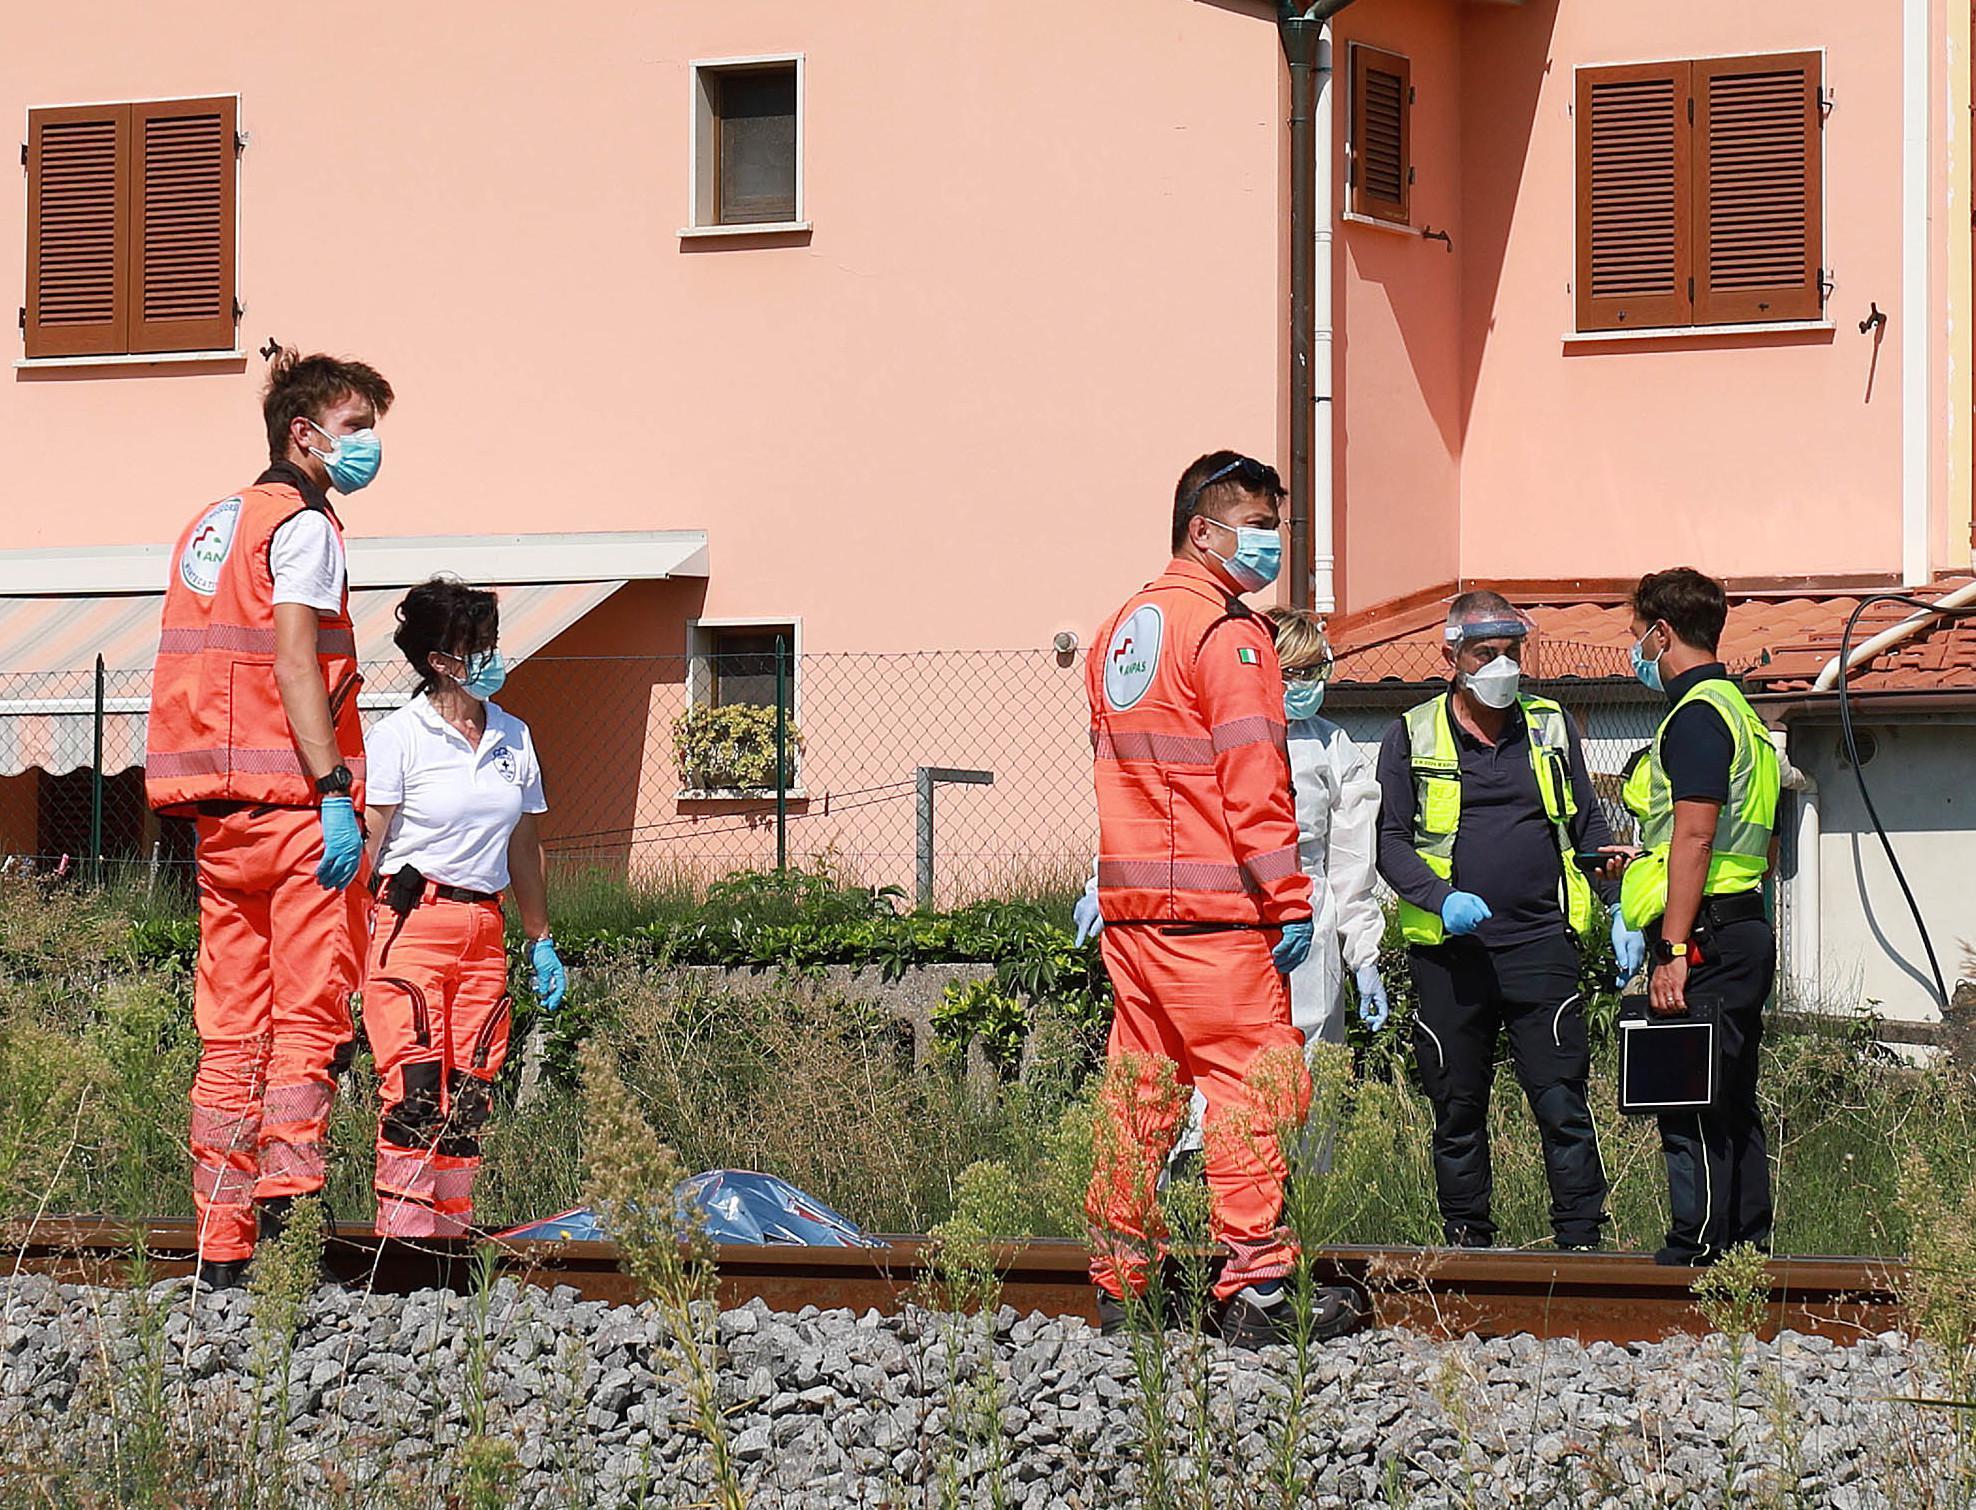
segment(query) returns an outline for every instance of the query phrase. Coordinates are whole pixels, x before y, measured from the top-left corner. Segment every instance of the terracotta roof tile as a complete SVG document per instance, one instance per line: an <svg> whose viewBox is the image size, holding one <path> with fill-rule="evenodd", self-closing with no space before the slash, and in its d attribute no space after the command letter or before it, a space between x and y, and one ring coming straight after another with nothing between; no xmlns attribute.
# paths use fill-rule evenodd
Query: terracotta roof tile
<svg viewBox="0 0 1976 1510"><path fill-rule="evenodd" d="M1837 650L1845 622L1861 600L1858 595L1742 599L1732 602L1720 649L1725 663L1755 687L1770 691L1806 690ZM1520 601L1535 623L1530 669L1540 678L1629 678L1630 610L1622 601ZM1850 683L1855 691L1976 690L1976 620L1934 625L1855 672ZM1407 627L1371 643L1353 645L1348 636L1339 651L1337 678L1341 683L1433 682L1444 675L1439 651L1444 609L1426 609ZM1905 618L1909 610L1897 604L1876 604L1862 615L1855 643ZM1938 582L1930 592L1938 592L1959 584Z"/></svg>

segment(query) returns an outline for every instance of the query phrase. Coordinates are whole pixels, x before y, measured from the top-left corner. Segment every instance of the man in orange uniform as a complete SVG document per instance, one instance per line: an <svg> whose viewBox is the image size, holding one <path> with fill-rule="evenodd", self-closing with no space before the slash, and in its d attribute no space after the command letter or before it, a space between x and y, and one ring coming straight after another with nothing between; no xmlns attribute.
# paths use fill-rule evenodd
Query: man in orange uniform
<svg viewBox="0 0 1976 1510"><path fill-rule="evenodd" d="M1308 954L1314 925L1310 881L1301 866L1286 744L1284 685L1269 625L1240 600L1273 582L1281 566L1280 482L1274 469L1231 451L1211 452L1187 467L1175 490L1171 563L1099 629L1086 668L1100 823L1097 875L1102 954L1115 992L1100 1158L1087 1199L1099 1311L1107 1332L1124 1324L1126 1292L1143 1293L1161 1245L1151 1194L1185 1103L1165 1074L1205 1097L1205 1174L1213 1200L1212 1233L1228 1255L1214 1286L1221 1335L1244 1347L1285 1339L1292 1323L1284 1284L1296 1252L1280 1225L1286 1167L1277 1132L1306 1113L1311 1087L1283 976ZM1349 1331L1360 1319L1350 1291L1321 1291L1313 1328L1323 1337Z"/></svg>
<svg viewBox="0 0 1976 1510"><path fill-rule="evenodd" d="M354 492L374 477L380 456L373 427L393 400L391 386L365 364L284 352L275 357L263 406L272 463L252 487L201 510L179 539L166 592L146 757L146 792L155 811L196 820L201 927L194 1010L203 1052L191 1093L190 1140L203 1276L217 1288L240 1283L258 1237L276 1231L295 1197L321 1189L334 1078L355 1043L348 1001L358 983L362 918L360 887L363 744L356 697L360 683L348 598L342 531L326 491Z"/></svg>

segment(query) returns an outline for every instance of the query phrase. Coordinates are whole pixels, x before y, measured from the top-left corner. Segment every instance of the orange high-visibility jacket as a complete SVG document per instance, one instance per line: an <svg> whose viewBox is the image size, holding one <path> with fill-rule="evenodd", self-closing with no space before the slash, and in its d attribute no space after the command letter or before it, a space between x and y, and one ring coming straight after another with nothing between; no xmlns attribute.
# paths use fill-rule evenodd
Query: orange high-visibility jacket
<svg viewBox="0 0 1976 1510"><path fill-rule="evenodd" d="M1176 558L1162 576L1138 592L1097 632L1086 668L1100 825L1098 879L1101 911L1107 922L1160 921L1274 926L1312 916L1311 883L1299 865L1298 834L1287 754L1283 680L1269 627L1200 565Z"/></svg>
<svg viewBox="0 0 1976 1510"><path fill-rule="evenodd" d="M179 540L165 597L159 650L153 681L146 759L146 790L151 806L161 814L188 815L202 802L224 801L311 807L320 801L291 732L275 678L275 628L270 550L276 530L308 506L293 485L264 482L209 507L194 519ZM340 755L357 780L352 795L362 808L363 746L357 693L361 684L346 585L340 610L320 619L317 649Z"/></svg>

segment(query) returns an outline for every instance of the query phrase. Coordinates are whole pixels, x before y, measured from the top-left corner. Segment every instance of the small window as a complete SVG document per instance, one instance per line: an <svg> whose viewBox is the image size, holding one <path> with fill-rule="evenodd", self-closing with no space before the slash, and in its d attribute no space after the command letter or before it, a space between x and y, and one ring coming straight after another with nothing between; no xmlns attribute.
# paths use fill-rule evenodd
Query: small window
<svg viewBox="0 0 1976 1510"><path fill-rule="evenodd" d="M1348 210L1359 216L1402 225L1409 223L1409 203L1413 172L1410 153L1410 115L1413 96L1408 58L1355 43L1351 48L1352 82L1350 125L1347 153L1349 176Z"/></svg>
<svg viewBox="0 0 1976 1510"><path fill-rule="evenodd" d="M1576 89L1577 208L1575 297L1578 330L1585 331L1816 320L1822 316L1822 126L1819 53L1794 53L1580 69Z"/></svg>
<svg viewBox="0 0 1976 1510"><path fill-rule="evenodd" d="M28 111L26 299L21 320L28 359L232 350L235 338L235 223L237 100L222 97L36 109Z"/></svg>
<svg viewBox="0 0 1976 1510"><path fill-rule="evenodd" d="M802 222L802 97L800 57L695 65L695 226L700 228L788 226Z"/></svg>

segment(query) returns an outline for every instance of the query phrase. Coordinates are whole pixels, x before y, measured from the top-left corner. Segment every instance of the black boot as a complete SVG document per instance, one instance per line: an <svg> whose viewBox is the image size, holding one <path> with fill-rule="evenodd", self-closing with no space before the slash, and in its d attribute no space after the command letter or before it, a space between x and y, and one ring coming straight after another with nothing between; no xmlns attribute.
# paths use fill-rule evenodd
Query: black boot
<svg viewBox="0 0 1976 1510"><path fill-rule="evenodd" d="M256 1203L259 1243L267 1243L279 1240L284 1232L295 1198L290 1195L261 1200Z"/></svg>
<svg viewBox="0 0 1976 1510"><path fill-rule="evenodd" d="M1114 1336L1126 1330L1129 1323L1127 1307L1123 1301L1113 1296L1101 1286L1096 1286L1096 1306L1102 1336Z"/></svg>
<svg viewBox="0 0 1976 1510"><path fill-rule="evenodd" d="M205 1261L199 1266L198 1274L208 1290L217 1292L245 1287L248 1280L251 1257L227 1261Z"/></svg>

